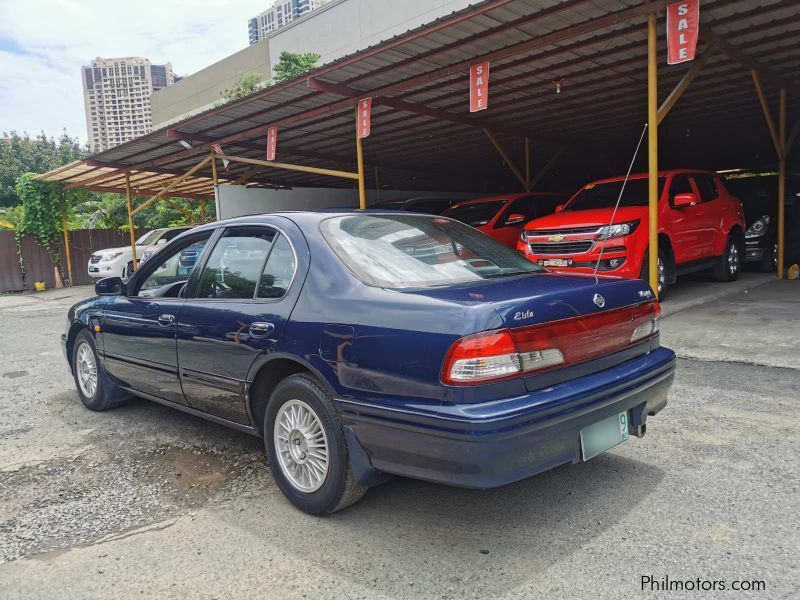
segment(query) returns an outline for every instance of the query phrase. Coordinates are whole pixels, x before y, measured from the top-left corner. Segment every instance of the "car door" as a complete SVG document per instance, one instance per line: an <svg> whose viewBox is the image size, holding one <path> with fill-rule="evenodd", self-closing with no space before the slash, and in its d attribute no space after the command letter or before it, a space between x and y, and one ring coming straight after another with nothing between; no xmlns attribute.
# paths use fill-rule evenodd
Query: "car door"
<svg viewBox="0 0 800 600"><path fill-rule="evenodd" d="M207 256L196 284L182 310L177 329L178 357L182 387L188 404L193 408L242 424L250 423L244 399L249 369L259 355L272 349L280 338L298 295L290 292L298 264L297 254L283 227L260 225L256 226L233 226L226 229Z"/></svg>
<svg viewBox="0 0 800 600"><path fill-rule="evenodd" d="M702 229L700 236L699 258L708 258L715 255L715 242L719 240L725 213L721 205L719 188L714 177L704 173L696 173L692 177L696 192L700 200L698 215L699 225Z"/></svg>
<svg viewBox="0 0 800 600"><path fill-rule="evenodd" d="M536 218L535 200L535 196L523 196L512 201L503 209L494 226L492 236L502 244L514 249L519 238L526 223ZM513 215L524 215L524 220L510 224L509 218Z"/></svg>
<svg viewBox="0 0 800 600"><path fill-rule="evenodd" d="M702 258L704 243L703 236L706 224L703 218L703 209L700 202L693 206L674 207L674 199L677 194L690 193L696 193L689 174L680 173L673 176L669 188L668 198L670 209L671 229L674 255L678 265Z"/></svg>
<svg viewBox="0 0 800 600"><path fill-rule="evenodd" d="M104 310L101 326L104 360L107 370L125 386L135 391L185 405L185 399L179 382L176 346L176 324L184 302L183 295L194 269L181 266L181 254L187 250L203 252L213 232L205 231L179 241L145 263L129 282L128 296L114 296Z"/></svg>

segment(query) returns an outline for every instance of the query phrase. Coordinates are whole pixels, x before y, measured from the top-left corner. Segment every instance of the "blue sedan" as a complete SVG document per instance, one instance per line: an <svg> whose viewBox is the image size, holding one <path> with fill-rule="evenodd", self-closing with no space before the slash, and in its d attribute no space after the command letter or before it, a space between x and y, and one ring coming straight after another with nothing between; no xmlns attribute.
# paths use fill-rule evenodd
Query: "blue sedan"
<svg viewBox="0 0 800 600"><path fill-rule="evenodd" d="M106 410L136 395L264 438L273 475L284 494L300 510L325 515L355 503L367 490L393 474L470 488L487 488L510 483L559 465L588 459L646 431L646 420L665 407L675 368L675 353L659 345L659 306L642 281L551 274L478 231L447 218L406 213L348 212L290 212L240 218L197 227L172 240L126 281L112 277L96 282L97 296L71 307L62 341L81 401L91 410Z"/></svg>

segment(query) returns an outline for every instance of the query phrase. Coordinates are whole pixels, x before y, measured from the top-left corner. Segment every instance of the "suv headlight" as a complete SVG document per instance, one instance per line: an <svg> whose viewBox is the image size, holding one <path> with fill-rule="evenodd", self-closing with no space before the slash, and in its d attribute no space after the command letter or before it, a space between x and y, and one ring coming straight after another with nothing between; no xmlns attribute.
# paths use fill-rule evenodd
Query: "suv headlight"
<svg viewBox="0 0 800 600"><path fill-rule="evenodd" d="M119 257L123 255L123 252L118 252L106 256L99 262L110 262L117 259Z"/></svg>
<svg viewBox="0 0 800 600"><path fill-rule="evenodd" d="M602 227L599 232L598 239L603 240L614 238L627 236L633 232L640 222L638 219L634 221L614 224Z"/></svg>
<svg viewBox="0 0 800 600"><path fill-rule="evenodd" d="M770 221L770 215L763 215L749 226L745 234L745 238L753 238L760 237L766 234Z"/></svg>

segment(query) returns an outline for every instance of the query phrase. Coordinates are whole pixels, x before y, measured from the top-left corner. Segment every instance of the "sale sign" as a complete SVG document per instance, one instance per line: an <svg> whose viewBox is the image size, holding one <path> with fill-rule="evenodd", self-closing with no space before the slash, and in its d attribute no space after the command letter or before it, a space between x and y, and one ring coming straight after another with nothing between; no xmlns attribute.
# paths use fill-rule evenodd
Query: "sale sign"
<svg viewBox="0 0 800 600"><path fill-rule="evenodd" d="M699 0L687 0L672 4L667 7L667 30L668 52L668 64L672 65L694 60L696 52L699 28Z"/></svg>
<svg viewBox="0 0 800 600"><path fill-rule="evenodd" d="M267 161L274 161L276 157L277 137L278 132L277 127L271 127L268 129L267 146Z"/></svg>
<svg viewBox="0 0 800 600"><path fill-rule="evenodd" d="M357 115L358 123L358 139L363 139L369 136L371 131L371 114L372 98L367 98L359 101L358 106L358 117Z"/></svg>
<svg viewBox="0 0 800 600"><path fill-rule="evenodd" d="M476 112L488 108L489 72L489 61L475 64L470 66L470 112Z"/></svg>

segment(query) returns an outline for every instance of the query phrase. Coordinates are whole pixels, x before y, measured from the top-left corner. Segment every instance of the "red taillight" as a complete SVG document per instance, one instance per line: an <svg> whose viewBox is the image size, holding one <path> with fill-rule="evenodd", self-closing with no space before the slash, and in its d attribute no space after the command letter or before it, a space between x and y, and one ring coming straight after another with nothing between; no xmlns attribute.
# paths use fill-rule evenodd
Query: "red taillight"
<svg viewBox="0 0 800 600"><path fill-rule="evenodd" d="M521 328L496 330L467 336L455 342L448 352L442 369L442 382L449 385L469 385L511 378L530 372L547 370L562 365L576 364L618 351L649 337L658 331L658 318L661 309L655 301L638 305Z"/></svg>

